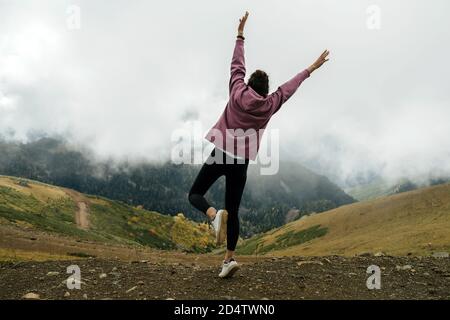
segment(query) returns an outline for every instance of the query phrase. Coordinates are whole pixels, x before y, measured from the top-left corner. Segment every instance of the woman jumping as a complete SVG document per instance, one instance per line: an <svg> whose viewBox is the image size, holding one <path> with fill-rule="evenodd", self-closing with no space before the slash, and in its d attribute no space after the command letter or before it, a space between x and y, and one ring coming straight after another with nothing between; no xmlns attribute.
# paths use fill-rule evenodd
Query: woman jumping
<svg viewBox="0 0 450 320"><path fill-rule="evenodd" d="M231 65L231 76L229 84L229 101L223 113L216 124L209 132L206 138L216 146L201 169L189 193L189 201L196 208L208 216L215 232L217 245L222 244L227 238L227 249L219 277L223 278L230 277L238 270L239 266L234 258L234 254L239 235L239 225L238 212L246 181L249 161L255 159L258 150L261 137L258 132L265 129L270 119L280 108L296 91L303 81L328 60L329 51L325 50L315 63L278 88L275 92L269 95L269 81L268 76L264 71L258 70L253 73L246 84L244 80L246 73L244 53L244 29L249 13L240 19L237 38ZM204 197L205 193L220 176L225 176L226 180L225 201L225 209L217 211ZM228 147L231 140L232 146Z"/></svg>

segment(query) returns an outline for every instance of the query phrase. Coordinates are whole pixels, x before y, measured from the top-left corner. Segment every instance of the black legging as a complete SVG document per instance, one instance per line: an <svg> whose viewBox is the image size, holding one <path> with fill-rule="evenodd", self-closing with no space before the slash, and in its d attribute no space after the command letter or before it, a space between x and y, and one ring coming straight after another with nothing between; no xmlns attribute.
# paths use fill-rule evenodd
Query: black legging
<svg viewBox="0 0 450 320"><path fill-rule="evenodd" d="M220 177L224 175L226 177L225 208L228 212L227 235L227 249L233 251L235 250L239 235L239 225L238 212L247 177L248 160L239 160L231 157L219 149L215 148L201 169L189 193L189 201L194 207L206 214L207 211L211 206L204 197L205 194L215 181ZM213 159L221 159L220 163L213 162Z"/></svg>

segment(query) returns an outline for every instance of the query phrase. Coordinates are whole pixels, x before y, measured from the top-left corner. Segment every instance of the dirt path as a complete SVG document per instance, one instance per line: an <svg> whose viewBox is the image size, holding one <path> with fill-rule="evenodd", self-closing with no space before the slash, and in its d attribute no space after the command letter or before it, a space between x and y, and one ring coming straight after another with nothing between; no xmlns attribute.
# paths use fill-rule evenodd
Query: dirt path
<svg viewBox="0 0 450 320"><path fill-rule="evenodd" d="M84 202L78 202L77 204L79 209L76 213L76 222L78 226L82 229L87 229L89 228L89 224L88 215L89 213L87 204Z"/></svg>
<svg viewBox="0 0 450 320"><path fill-rule="evenodd" d="M75 213L75 220L78 227L82 229L88 229L89 227L89 202L84 196L77 192L73 190L67 189L62 189L74 200L78 208L78 209Z"/></svg>
<svg viewBox="0 0 450 320"><path fill-rule="evenodd" d="M223 255L215 255L211 254L199 255L189 254L178 251L164 251L142 246L134 246L114 244L106 244L92 241L77 239L31 229L27 230L11 226L0 225L0 250L6 250L15 256L20 257L22 252L32 253L46 253L58 256L69 256L74 257L81 256L89 256L103 260L119 260L128 262L137 261L148 261L152 262L163 261L166 263L179 263L194 262L201 265L216 265L220 263ZM247 256L242 258L243 262L248 262L259 261L263 258L257 258L253 256Z"/></svg>
<svg viewBox="0 0 450 320"><path fill-rule="evenodd" d="M239 272L231 279L219 279L217 275L219 269L217 264L198 264L194 259L189 262L173 263L162 260L155 262L146 261L133 263L120 261L91 259L67 262L63 261L38 263L30 262L17 264L7 263L0 263L0 282L2 286L0 293L0 299L20 299L24 294L32 292L38 294L41 299L450 299L450 259L397 257L357 257L351 258L335 257L307 258L290 258L266 259L257 262L244 262ZM65 280L68 276L66 267L74 264L79 265L81 272L81 290L71 290L67 289ZM381 269L381 290L370 290L366 288L367 270L369 265L378 265Z"/></svg>

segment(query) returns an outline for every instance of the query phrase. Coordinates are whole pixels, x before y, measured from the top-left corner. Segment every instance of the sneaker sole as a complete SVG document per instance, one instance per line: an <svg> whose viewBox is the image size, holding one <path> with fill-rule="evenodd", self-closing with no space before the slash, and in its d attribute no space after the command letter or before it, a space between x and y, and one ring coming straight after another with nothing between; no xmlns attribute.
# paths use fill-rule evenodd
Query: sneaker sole
<svg viewBox="0 0 450 320"><path fill-rule="evenodd" d="M239 265L235 265L228 273L228 274L222 277L219 277L224 279L228 278L231 278L239 269Z"/></svg>
<svg viewBox="0 0 450 320"><path fill-rule="evenodd" d="M227 227L228 213L225 209L222 213L221 219L220 222L219 231L217 234L216 241L216 245L220 245L225 241L227 234Z"/></svg>

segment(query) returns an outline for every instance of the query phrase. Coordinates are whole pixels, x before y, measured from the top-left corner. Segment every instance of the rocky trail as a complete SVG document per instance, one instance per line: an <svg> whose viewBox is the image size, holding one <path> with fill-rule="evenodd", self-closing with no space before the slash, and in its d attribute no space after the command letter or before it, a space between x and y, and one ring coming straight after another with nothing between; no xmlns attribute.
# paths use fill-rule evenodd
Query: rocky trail
<svg viewBox="0 0 450 320"><path fill-rule="evenodd" d="M232 279L219 279L217 275L219 270L220 257L208 255L186 255L179 263L167 258L137 261L104 260L95 258L71 261L0 263L0 299L38 298L43 299L285 299L450 299L450 258L390 257L363 256L348 258L335 256L311 258L263 258L241 259L242 265L238 273ZM66 273L68 265L78 265L81 272L81 289L68 290L66 280L70 275ZM369 290L366 285L368 276L367 268L372 265L379 265L381 273L381 289Z"/></svg>

